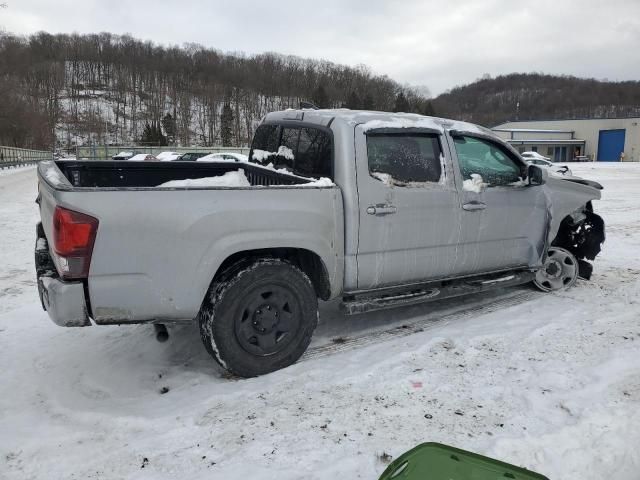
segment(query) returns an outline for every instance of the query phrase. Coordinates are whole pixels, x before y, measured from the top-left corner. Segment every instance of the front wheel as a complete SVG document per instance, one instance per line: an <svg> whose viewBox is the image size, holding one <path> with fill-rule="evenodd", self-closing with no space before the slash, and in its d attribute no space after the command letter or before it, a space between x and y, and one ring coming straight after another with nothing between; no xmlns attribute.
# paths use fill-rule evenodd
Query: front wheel
<svg viewBox="0 0 640 480"><path fill-rule="evenodd" d="M566 289L574 285L577 279L579 271L578 266L578 261L572 253L565 249L558 247L549 247L548 254L546 260L542 268L536 272L534 283L540 290L547 292Z"/></svg>
<svg viewBox="0 0 640 480"><path fill-rule="evenodd" d="M238 376L251 377L271 372L289 366L299 359L308 346L317 323L318 313L317 297L311 282L306 274L290 263L283 260L268 258L239 263L226 270L213 284L198 316L201 338L207 350L223 368Z"/></svg>

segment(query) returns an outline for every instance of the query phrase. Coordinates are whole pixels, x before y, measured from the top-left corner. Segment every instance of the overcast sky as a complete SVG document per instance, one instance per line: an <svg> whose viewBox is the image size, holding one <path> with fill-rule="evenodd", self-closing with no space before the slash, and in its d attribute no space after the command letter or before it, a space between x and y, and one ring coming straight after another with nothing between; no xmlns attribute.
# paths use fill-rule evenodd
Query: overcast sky
<svg viewBox="0 0 640 480"><path fill-rule="evenodd" d="M235 1L199 0L0 0L8 6L0 11L0 27L12 33L26 34L38 31L87 33L104 31L129 34L164 44L197 43L224 51L254 53L269 51L328 60L351 65L365 63L376 73L386 74L400 82L426 86L436 95L455 86L471 82L487 73L493 76L513 72L539 72L621 80L640 79L640 0L528 0L460 0L449 2L426 0L325 0Z"/></svg>

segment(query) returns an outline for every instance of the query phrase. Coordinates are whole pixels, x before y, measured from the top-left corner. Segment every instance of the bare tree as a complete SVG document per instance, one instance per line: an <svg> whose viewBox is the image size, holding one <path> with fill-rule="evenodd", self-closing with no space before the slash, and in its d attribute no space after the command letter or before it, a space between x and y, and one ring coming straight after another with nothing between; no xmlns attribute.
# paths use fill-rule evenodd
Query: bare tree
<svg viewBox="0 0 640 480"><path fill-rule="evenodd" d="M222 137L233 145L248 145L259 119L269 111L298 106L300 100L310 100L320 89L323 105L329 107L342 106L352 92L378 109L392 109L397 93L406 89L386 76L376 76L365 66L350 67L327 62L271 53L249 56L240 53L228 54L193 44L181 48L160 46L150 42L107 33L86 35L50 34L42 32L27 37L0 34L0 80L11 84L16 97L25 99L23 105L32 115L15 117L27 122L47 118L46 134L38 136L43 146L51 147L57 142L68 148L79 142L134 142L139 140L146 124L157 124L169 111L176 124L175 142L184 145L221 143ZM410 106L417 112L423 99L419 92L406 92ZM229 121L222 136L220 122L225 106Z"/></svg>

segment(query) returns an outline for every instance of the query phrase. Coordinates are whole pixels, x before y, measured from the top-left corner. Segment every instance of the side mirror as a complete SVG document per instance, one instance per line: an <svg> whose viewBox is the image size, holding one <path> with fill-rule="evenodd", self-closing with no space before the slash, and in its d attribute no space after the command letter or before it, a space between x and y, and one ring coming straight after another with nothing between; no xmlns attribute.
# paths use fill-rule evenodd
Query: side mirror
<svg viewBox="0 0 640 480"><path fill-rule="evenodd" d="M527 169L527 173L528 183L530 186L541 185L545 184L545 178L544 174L543 169L538 166L534 165L529 165Z"/></svg>

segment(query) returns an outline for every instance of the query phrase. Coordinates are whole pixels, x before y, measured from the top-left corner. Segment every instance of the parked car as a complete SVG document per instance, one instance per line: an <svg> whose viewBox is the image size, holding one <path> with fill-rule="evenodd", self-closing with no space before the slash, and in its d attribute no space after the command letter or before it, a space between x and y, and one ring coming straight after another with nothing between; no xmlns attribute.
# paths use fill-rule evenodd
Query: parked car
<svg viewBox="0 0 640 480"><path fill-rule="evenodd" d="M604 239L604 221L595 214L592 201L600 198L601 185L581 178L550 176L546 170L526 163L516 150L486 129L467 123L408 114L339 110L287 111L268 114L254 133L249 162L170 162L139 165L102 162L41 162L38 168L40 222L37 227L36 266L40 298L51 319L60 326L77 326L152 323L164 335L162 324L195 322L207 351L221 366L236 375L248 377L267 373L293 364L307 348L318 321L318 300L339 299L349 315L532 282L546 292L572 287L578 275L587 278Z"/></svg>
<svg viewBox="0 0 640 480"><path fill-rule="evenodd" d="M131 161L157 161L156 157L150 154L137 154L127 160Z"/></svg>
<svg viewBox="0 0 640 480"><path fill-rule="evenodd" d="M209 155L205 152L189 152L181 155L178 159L180 161L195 161L202 157Z"/></svg>
<svg viewBox="0 0 640 480"><path fill-rule="evenodd" d="M173 161L178 160L181 155L180 153L176 152L165 151L160 153L156 155L156 159L160 161Z"/></svg>
<svg viewBox="0 0 640 480"><path fill-rule="evenodd" d="M128 160L135 155L133 154L135 153L128 151L122 151L112 157L113 160Z"/></svg>
<svg viewBox="0 0 640 480"><path fill-rule="evenodd" d="M204 156L198 159L198 161L206 162L217 161L243 162L248 162L249 158L248 156L240 153L230 152L219 152Z"/></svg>
<svg viewBox="0 0 640 480"><path fill-rule="evenodd" d="M543 156L536 152L524 152L520 154L525 160L528 164L540 166L546 168L555 173L563 175L572 175L572 172L567 165L558 165L551 162L549 158Z"/></svg>
<svg viewBox="0 0 640 480"><path fill-rule="evenodd" d="M527 160L537 160L550 161L550 157L548 157L544 156L537 152L533 151L526 151L521 153L521 156Z"/></svg>

